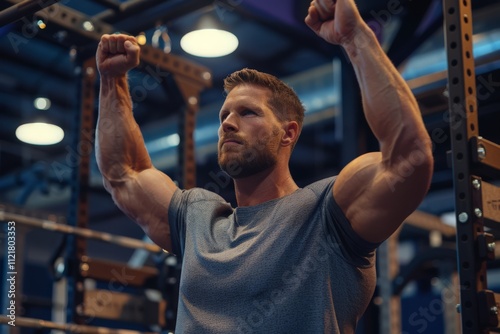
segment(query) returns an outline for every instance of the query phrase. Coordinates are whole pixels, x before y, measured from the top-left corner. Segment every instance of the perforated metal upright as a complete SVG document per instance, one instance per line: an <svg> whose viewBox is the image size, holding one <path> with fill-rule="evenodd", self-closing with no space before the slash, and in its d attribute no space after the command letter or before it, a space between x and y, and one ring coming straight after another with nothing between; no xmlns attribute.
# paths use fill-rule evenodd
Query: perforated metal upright
<svg viewBox="0 0 500 334"><path fill-rule="evenodd" d="M460 281L460 304L458 309L461 314L462 332L471 334L486 333L499 326L497 295L487 289L487 260L493 258L495 245L492 236L484 231L485 223L494 228L499 228L496 224L500 221L499 212L494 206L499 197L499 189L483 181L481 176L500 177L500 151L498 145L479 137L476 91L476 82L473 49L472 13L470 0L444 0L443 4L448 68L450 130L452 149L452 161L455 195L455 204L457 223L458 270Z"/></svg>
<svg viewBox="0 0 500 334"><path fill-rule="evenodd" d="M379 333L396 334L401 333L402 326L401 319L401 296L393 292L393 282L399 271L398 250L398 241L400 229L378 247L377 260L378 282L379 294L381 298L380 309L380 316L381 320L379 326Z"/></svg>
<svg viewBox="0 0 500 334"><path fill-rule="evenodd" d="M90 158L93 153L93 132L95 89L95 85L97 73L94 56L82 62L81 93L80 99L81 103L81 113L77 113L74 126L75 129L72 147L74 151L78 153L77 164L72 169L72 193L70 206L68 216L68 224L75 227L86 228L88 224L88 192L90 169ZM86 255L86 239L69 234L66 245L66 261L68 268L66 275L68 281L67 300L67 309L66 318L69 323L81 324L85 323L85 318L83 315L83 299L84 295L83 282L81 271L82 258Z"/></svg>

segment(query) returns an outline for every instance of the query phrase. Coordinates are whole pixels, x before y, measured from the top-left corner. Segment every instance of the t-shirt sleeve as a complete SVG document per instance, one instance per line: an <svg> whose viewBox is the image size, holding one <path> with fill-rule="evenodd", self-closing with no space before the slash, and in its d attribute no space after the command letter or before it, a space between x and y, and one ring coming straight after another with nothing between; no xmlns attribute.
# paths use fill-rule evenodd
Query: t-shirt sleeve
<svg viewBox="0 0 500 334"><path fill-rule="evenodd" d="M168 212L168 218L170 229L171 238L172 246L172 250L174 254L182 257L184 248L184 244L186 233L186 223L187 205L189 198L190 191L177 189L174 193L171 199Z"/></svg>
<svg viewBox="0 0 500 334"><path fill-rule="evenodd" d="M324 191L323 203L327 237L333 248L343 256L347 261L356 266L363 267L367 267L374 264L375 254L375 250L381 244L369 242L360 237L353 229L349 221L342 210L337 203L333 195L333 185L336 178L332 178Z"/></svg>
<svg viewBox="0 0 500 334"><path fill-rule="evenodd" d="M173 253L181 257L184 255L185 243L187 234L196 233L195 230L206 227L217 214L228 214L232 212L231 206L219 195L207 190L200 188L193 188L188 190L183 190L177 189L172 196L168 212L168 218L170 230Z"/></svg>

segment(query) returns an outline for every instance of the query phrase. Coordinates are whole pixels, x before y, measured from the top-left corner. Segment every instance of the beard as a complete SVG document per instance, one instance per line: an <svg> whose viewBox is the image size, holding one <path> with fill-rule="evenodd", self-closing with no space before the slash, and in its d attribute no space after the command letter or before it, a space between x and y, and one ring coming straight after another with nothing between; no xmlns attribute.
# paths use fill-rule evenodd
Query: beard
<svg viewBox="0 0 500 334"><path fill-rule="evenodd" d="M231 177L234 179L243 178L254 175L276 165L277 161L278 148L278 144L273 144L277 139L277 135L280 131L273 131L273 136L258 137L257 141L251 145L247 141L242 141L241 145L235 148L231 148L227 149L219 147L218 154L218 161L219 167Z"/></svg>

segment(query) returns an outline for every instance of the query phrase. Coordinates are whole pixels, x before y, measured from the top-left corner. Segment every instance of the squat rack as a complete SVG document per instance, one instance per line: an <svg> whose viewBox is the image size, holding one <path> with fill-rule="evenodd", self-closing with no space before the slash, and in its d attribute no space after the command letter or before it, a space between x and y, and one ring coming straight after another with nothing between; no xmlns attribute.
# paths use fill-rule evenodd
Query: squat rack
<svg viewBox="0 0 500 334"><path fill-rule="evenodd" d="M478 124L478 96L476 86L475 60L473 55L472 0L443 0L444 33L448 67L448 105L451 148L449 158L453 173L456 219L456 259L459 282L458 292L460 299L456 309L460 316L460 326L462 334L483 334L491 332L500 332L500 294L489 290L487 282L488 261L495 259L495 251L498 251L493 233L500 230L500 189L494 181L500 181L500 145L480 136ZM399 279L405 276L398 276L397 241L397 233L380 246L378 255L379 273L381 279L379 283L380 294L382 298L380 333L399 333L401 329L400 298ZM450 311L453 305L447 301L443 306L443 313L447 319L446 333L456 333L458 329L453 322L453 316Z"/></svg>
<svg viewBox="0 0 500 334"><path fill-rule="evenodd" d="M493 235L484 231L484 227L500 229L500 188L488 182L500 179L500 146L479 136L475 68L473 53L472 8L471 0L443 0L445 40L448 62L448 80L451 146L451 158L453 173L457 227L456 241L458 256L457 266L460 280L460 303L457 308L461 315L462 333L472 334L485 333L499 330L499 319L500 295L489 290L487 284L487 261L494 258L495 244Z"/></svg>

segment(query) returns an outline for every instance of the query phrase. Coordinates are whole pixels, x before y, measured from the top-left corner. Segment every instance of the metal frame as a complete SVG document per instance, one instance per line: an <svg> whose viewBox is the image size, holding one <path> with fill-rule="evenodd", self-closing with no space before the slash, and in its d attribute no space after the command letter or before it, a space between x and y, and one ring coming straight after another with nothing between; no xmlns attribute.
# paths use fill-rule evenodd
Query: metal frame
<svg viewBox="0 0 500 334"><path fill-rule="evenodd" d="M135 249L142 249L154 253L166 252L155 244L145 242L137 239L121 236L111 234L88 229L70 226L65 223L65 221L58 222L42 218L36 218L26 214L27 213L19 212L14 208L0 205L0 220L10 221L14 221L21 226L22 225L30 227L38 228L54 232L60 232L70 235L74 235L88 239L92 239L108 243L114 244L118 246Z"/></svg>
<svg viewBox="0 0 500 334"><path fill-rule="evenodd" d="M444 0L443 4L447 55L449 67L448 72L450 127L452 150L451 158L452 162L455 193L455 204L457 223L457 231L458 269L460 280L460 307L462 332L471 334L488 333L489 329L498 327L498 304L495 300L495 294L487 290L486 262L495 249L489 235L484 233L483 194L480 178L475 175L484 171L483 162L491 169L498 159L490 156L486 159L485 145L489 147L488 151L498 152L498 146L488 142L479 137L477 109L475 67L473 52L472 12L470 0ZM496 175L500 175L497 168Z"/></svg>
<svg viewBox="0 0 500 334"><path fill-rule="evenodd" d="M95 85L97 74L96 64L94 57L83 62L82 69L81 92L80 103L81 101L81 113L75 113L81 117L76 119L74 123L73 140L72 147L75 152L79 152L79 162L77 167L72 170L71 198L68 216L68 225L79 228L86 228L88 220L88 192L90 172L90 158L94 144L92 136L94 113ZM79 236L70 234L67 237L65 260L68 270L65 272L68 284L67 299L67 312L66 317L68 323L85 324L85 318L82 313L84 298L84 291L83 287L84 279L80 269L82 260L86 253L86 240Z"/></svg>
<svg viewBox="0 0 500 334"><path fill-rule="evenodd" d="M380 309L380 316L382 320L379 324L379 333L396 334L401 333L402 324L401 323L401 298L399 294L394 293L393 283L398 273L399 268L398 253L398 239L401 228L379 246L378 251L377 260L378 282L379 294L381 298Z"/></svg>
<svg viewBox="0 0 500 334"><path fill-rule="evenodd" d="M477 291L486 290L486 263L484 259L479 259L475 245L479 234L484 234L483 218L475 216L473 207L471 175L471 156L469 148L469 139L478 136L475 73L475 66L472 51L472 12L469 1L449 0L444 0L445 43L447 51L448 61L449 103L453 174L455 193L455 205L457 221L457 232L458 268L460 280L460 308L463 333L485 333L482 327L478 322L479 307L477 297Z"/></svg>
<svg viewBox="0 0 500 334"><path fill-rule="evenodd" d="M72 275L77 271L76 279L72 277L71 284L77 284L72 297L77 301L80 293L84 299L81 304L71 305L72 301L66 305L74 316L90 320L94 318L107 319L150 326L155 324L165 329L166 325L165 314L168 302L164 299L156 300L149 300L145 294L138 293L130 294L125 291L121 292L123 287L128 287L135 291L141 291L145 289L158 290L158 297L165 290L161 284L164 278L159 268L147 266L139 268L132 268L121 263L89 258L82 254L80 261L76 260L70 262L74 268L71 272L65 272ZM140 248L152 253L160 254L164 253L159 246L130 238L67 225L63 217L23 210L9 205L0 205L0 222L16 221L16 244L18 249L16 253L16 327L6 326L0 327L0 333L18 333L20 327L31 326L27 322L17 323L17 318L22 315L23 301L29 300L29 296L22 296L23 271L22 273L24 232L29 232L32 228L67 234L79 239L92 239L127 248ZM87 290L78 288L78 278L85 279L90 279L101 282L109 282L110 290ZM59 295L57 300L62 306L67 298L66 291L70 286L64 284L63 293ZM53 313L53 321L61 323L71 323L73 327L74 322ZM46 321L39 319L38 323L45 327ZM54 267L55 274L60 275L59 268ZM66 277L58 282L70 280ZM109 303L103 305L103 301ZM31 324L35 323L34 318Z"/></svg>
<svg viewBox="0 0 500 334"><path fill-rule="evenodd" d="M401 333L403 325L401 317L401 294L404 288L408 283L421 277L422 267L437 259L442 262L441 266L443 270L440 277L444 277L445 281L453 283L449 276L452 276L451 272L455 265L456 253L453 249L431 242L432 234L438 234L440 242L443 237L449 240L455 236L455 229L443 223L439 217L420 211L414 211L395 233L379 246L377 253L377 263L380 319L378 333L397 334ZM430 245L426 251L420 252L404 267L400 267L398 256L399 241L407 232L415 229L428 232ZM453 321L446 324L446 334L456 333L457 324ZM444 316L448 319L453 319L454 313L450 313L450 305L445 305Z"/></svg>
<svg viewBox="0 0 500 334"><path fill-rule="evenodd" d="M0 27L14 22L20 19L24 16L31 14L47 7L56 3L61 0L48 0L44 2L37 0L25 0L21 2L17 2L10 7L0 11Z"/></svg>
<svg viewBox="0 0 500 334"><path fill-rule="evenodd" d="M69 333L92 334L156 334L155 332L151 332L137 331L125 329L112 329L104 327L89 326L85 325L69 324L62 324L44 320L31 318L21 317L16 317L16 326L20 328L22 327L43 330L51 329L56 330L63 331ZM7 324L9 320L6 316L0 315L0 324Z"/></svg>

